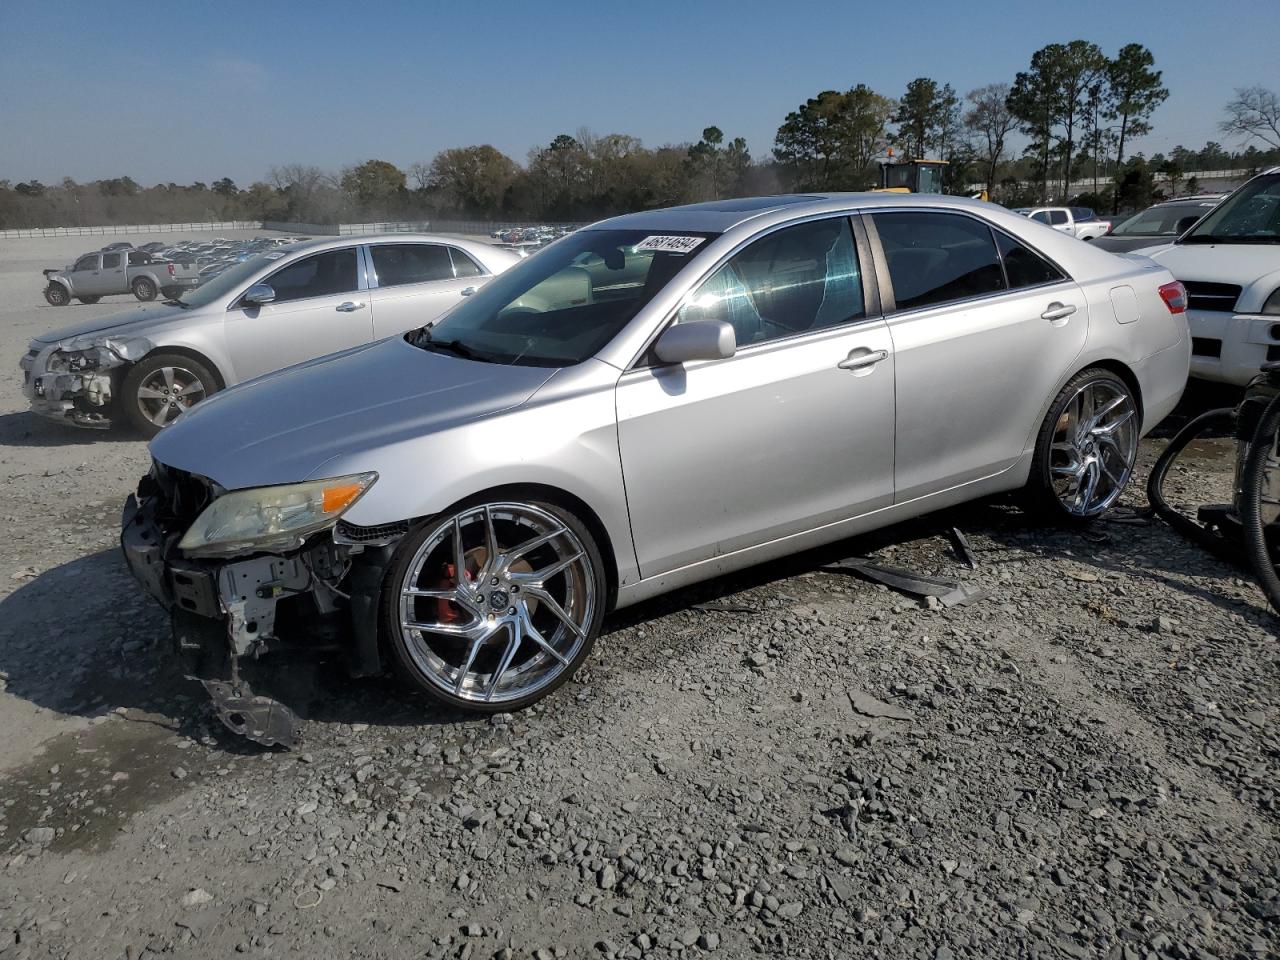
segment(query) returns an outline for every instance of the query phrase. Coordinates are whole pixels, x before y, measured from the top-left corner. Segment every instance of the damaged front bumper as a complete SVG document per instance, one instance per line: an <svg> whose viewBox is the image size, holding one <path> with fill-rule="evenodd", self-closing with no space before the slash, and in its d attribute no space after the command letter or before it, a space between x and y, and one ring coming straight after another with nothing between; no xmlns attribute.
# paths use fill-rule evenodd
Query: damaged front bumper
<svg viewBox="0 0 1280 960"><path fill-rule="evenodd" d="M144 338L117 338L99 336L77 338L68 342L51 344L33 343L19 363L23 376L23 391L33 412L47 418L87 428L105 429L111 426L111 412L120 373L129 364L139 359L152 349L152 343Z"/></svg>
<svg viewBox="0 0 1280 960"><path fill-rule="evenodd" d="M291 746L296 741L296 716L283 703L254 693L245 679L243 669L267 654L345 651L351 674L362 677L382 672L377 644L376 611L382 576L390 560L391 546L389 539L343 540L329 532L313 537L300 549L279 555L262 553L219 560L195 560L185 557L177 546L188 526L212 495L206 480L157 465L125 503L122 519L121 548L128 567L144 589L170 612L175 649L188 675L200 681L212 698L219 717L228 728L261 744Z"/></svg>

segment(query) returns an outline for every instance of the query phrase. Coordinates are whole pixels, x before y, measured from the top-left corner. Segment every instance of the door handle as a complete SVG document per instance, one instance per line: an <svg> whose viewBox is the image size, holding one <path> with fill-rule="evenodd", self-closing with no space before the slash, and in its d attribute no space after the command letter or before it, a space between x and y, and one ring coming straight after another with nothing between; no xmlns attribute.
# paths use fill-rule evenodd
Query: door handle
<svg viewBox="0 0 1280 960"><path fill-rule="evenodd" d="M1064 305L1060 302L1052 302L1041 315L1042 319L1053 321L1063 319L1073 314L1077 311L1077 307L1069 304Z"/></svg>
<svg viewBox="0 0 1280 960"><path fill-rule="evenodd" d="M335 309L339 312L353 312L364 308L365 304L362 302L347 301L339 305Z"/></svg>
<svg viewBox="0 0 1280 960"><path fill-rule="evenodd" d="M461 297L469 297L477 292L477 288L474 286L470 286L463 288L460 292Z"/></svg>
<svg viewBox="0 0 1280 960"><path fill-rule="evenodd" d="M865 348L857 348L837 364L838 369L849 370L856 370L873 366L888 358L888 350L882 350L869 351Z"/></svg>

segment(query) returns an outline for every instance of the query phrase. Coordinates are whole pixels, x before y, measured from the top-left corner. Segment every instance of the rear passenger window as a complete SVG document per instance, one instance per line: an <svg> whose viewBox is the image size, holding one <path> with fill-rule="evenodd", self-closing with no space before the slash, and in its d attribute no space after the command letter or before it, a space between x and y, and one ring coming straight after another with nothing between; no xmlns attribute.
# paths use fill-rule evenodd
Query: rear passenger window
<svg viewBox="0 0 1280 960"><path fill-rule="evenodd" d="M1013 289L1037 286L1067 279L1060 271L1037 253L1005 234L996 231L998 249L1003 260L1009 287Z"/></svg>
<svg viewBox="0 0 1280 960"><path fill-rule="evenodd" d="M450 247L449 251L452 258L455 276L459 278L480 276L483 272L479 266L469 255L457 248Z"/></svg>
<svg viewBox="0 0 1280 960"><path fill-rule="evenodd" d="M723 320L734 328L739 347L837 326L865 316L860 269L848 219L843 217L792 226L761 238L734 256L694 292L680 309L676 321Z"/></svg>
<svg viewBox="0 0 1280 960"><path fill-rule="evenodd" d="M982 222L963 215L929 212L873 213L872 219L879 234L889 270L898 309L911 309L993 294L1005 289L1003 272L991 230Z"/></svg>
<svg viewBox="0 0 1280 960"><path fill-rule="evenodd" d="M447 247L435 244L377 244L370 247L379 288L450 279L455 275Z"/></svg>
<svg viewBox="0 0 1280 960"><path fill-rule="evenodd" d="M288 265L265 280L274 289L276 303L315 297L339 294L357 290L356 252L354 248L346 248L317 254Z"/></svg>
<svg viewBox="0 0 1280 960"><path fill-rule="evenodd" d="M114 269L120 266L123 256L119 253L108 253L103 255L102 260L102 269Z"/></svg>
<svg viewBox="0 0 1280 960"><path fill-rule="evenodd" d="M1068 220L1066 211L1058 210L1053 210L1049 212L1050 218L1050 224L1055 226L1067 224Z"/></svg>

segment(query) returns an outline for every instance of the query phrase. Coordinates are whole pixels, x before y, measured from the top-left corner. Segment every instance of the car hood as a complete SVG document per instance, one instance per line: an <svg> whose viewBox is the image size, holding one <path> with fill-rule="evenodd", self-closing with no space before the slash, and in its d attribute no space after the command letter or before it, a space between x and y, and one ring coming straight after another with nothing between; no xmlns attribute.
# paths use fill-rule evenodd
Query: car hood
<svg viewBox="0 0 1280 960"><path fill-rule="evenodd" d="M181 315L191 313L191 308L162 305L158 307L139 308L66 326L36 337L32 343L45 345L103 334L114 338L140 335L145 335L152 329Z"/></svg>
<svg viewBox="0 0 1280 960"><path fill-rule="evenodd" d="M1162 246L1146 248L1139 251L1167 268L1180 280L1232 283L1247 287L1263 275L1280 270L1280 245L1272 244L1168 244Z"/></svg>
<svg viewBox="0 0 1280 960"><path fill-rule="evenodd" d="M229 490L307 480L337 455L348 456L478 419L522 404L557 371L547 368L483 363L422 350L398 336L285 369L223 391L191 409L151 441L151 455L164 464L204 476Z"/></svg>

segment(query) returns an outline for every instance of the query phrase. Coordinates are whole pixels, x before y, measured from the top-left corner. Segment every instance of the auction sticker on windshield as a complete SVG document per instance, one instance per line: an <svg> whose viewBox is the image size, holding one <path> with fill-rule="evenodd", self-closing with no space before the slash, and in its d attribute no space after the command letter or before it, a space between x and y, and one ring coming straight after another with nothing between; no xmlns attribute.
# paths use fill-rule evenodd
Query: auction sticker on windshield
<svg viewBox="0 0 1280 960"><path fill-rule="evenodd" d="M636 250L651 250L682 254L686 254L690 252L703 242L704 238L689 236L650 236L636 244Z"/></svg>

